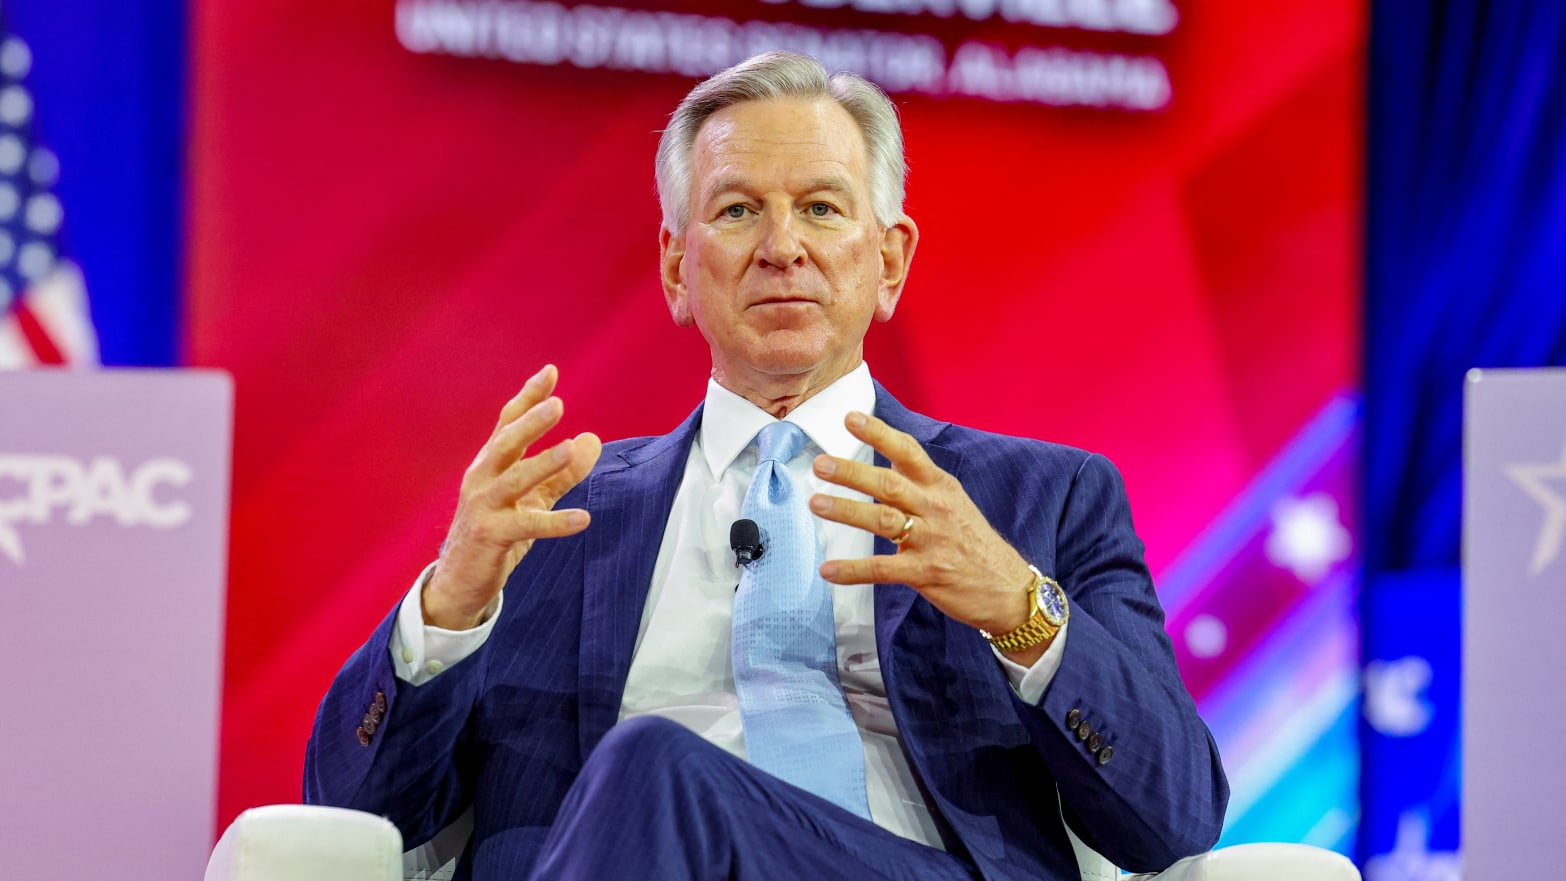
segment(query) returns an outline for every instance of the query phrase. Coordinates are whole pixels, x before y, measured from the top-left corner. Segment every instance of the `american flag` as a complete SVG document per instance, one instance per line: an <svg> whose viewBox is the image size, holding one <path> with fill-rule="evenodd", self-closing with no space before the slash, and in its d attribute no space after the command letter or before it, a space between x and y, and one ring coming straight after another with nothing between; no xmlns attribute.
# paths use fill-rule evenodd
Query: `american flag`
<svg viewBox="0 0 1566 881"><path fill-rule="evenodd" d="M0 370L47 365L92 365L98 363L97 339L89 311L84 281L78 266L61 254L62 204L52 189L59 175L59 159L34 139L34 100L25 82L33 61L29 47L0 21Z"/></svg>

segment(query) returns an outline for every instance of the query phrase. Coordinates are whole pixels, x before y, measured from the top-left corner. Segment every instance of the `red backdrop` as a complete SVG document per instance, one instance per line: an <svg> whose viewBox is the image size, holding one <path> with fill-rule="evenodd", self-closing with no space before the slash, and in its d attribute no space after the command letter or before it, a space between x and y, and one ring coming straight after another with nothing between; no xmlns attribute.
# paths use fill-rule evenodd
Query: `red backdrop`
<svg viewBox="0 0 1566 881"><path fill-rule="evenodd" d="M658 287L652 164L658 130L693 78L414 53L397 42L393 0L237 0L196 6L187 360L232 370L237 386L233 537L219 823L253 804L297 800L303 751L316 704L338 666L407 588L442 540L461 473L517 385L546 360L561 366L566 432L593 430L608 438L667 431L700 400L707 364L701 339L671 325ZM899 94L910 158L909 208L924 236L898 317L871 330L867 357L876 376L908 404L952 421L1075 444L1106 453L1122 467L1155 572L1180 553L1289 438L1336 393L1356 386L1361 12L1351 0L1190 0L1171 34L1141 36L830 11L818 23L1143 53L1166 66L1173 97L1155 113ZM725 14L776 19L808 9L736 0Z"/></svg>

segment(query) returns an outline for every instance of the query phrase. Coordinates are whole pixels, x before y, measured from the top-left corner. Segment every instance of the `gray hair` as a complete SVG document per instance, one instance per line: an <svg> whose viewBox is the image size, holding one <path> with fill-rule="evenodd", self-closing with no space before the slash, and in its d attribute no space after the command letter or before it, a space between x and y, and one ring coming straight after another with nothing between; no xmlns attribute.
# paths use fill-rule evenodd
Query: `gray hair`
<svg viewBox="0 0 1566 881"><path fill-rule="evenodd" d="M726 108L743 102L786 98L831 98L844 108L859 126L867 148L872 209L879 224L890 228L902 214L906 169L902 134L895 106L880 88L857 74L842 71L829 76L824 66L812 57L791 52L773 51L756 55L705 80L690 91L675 110L659 142L656 164L656 178L664 226L676 234L683 233L689 220L693 175L693 146L699 130L709 117Z"/></svg>

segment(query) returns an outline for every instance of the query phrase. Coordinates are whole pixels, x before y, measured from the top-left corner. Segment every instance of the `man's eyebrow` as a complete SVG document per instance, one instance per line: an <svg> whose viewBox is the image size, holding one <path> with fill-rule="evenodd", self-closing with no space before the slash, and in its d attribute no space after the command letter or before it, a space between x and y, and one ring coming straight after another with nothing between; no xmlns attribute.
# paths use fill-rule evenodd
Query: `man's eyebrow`
<svg viewBox="0 0 1566 881"><path fill-rule="evenodd" d="M845 179L835 176L826 176L813 179L807 182L804 191L808 193L821 192L825 191L848 195L853 195L853 188Z"/></svg>
<svg viewBox="0 0 1566 881"><path fill-rule="evenodd" d="M849 196L853 195L854 189L844 177L830 175L811 179L805 182L802 192L807 193L829 192ZM720 194L732 191L744 191L750 188L750 179L739 175L732 175L717 179L703 189L702 203L708 202Z"/></svg>
<svg viewBox="0 0 1566 881"><path fill-rule="evenodd" d="M717 179L704 189L702 201L704 203L711 200L719 194L734 190L743 190L747 188L748 180L742 176L732 175Z"/></svg>

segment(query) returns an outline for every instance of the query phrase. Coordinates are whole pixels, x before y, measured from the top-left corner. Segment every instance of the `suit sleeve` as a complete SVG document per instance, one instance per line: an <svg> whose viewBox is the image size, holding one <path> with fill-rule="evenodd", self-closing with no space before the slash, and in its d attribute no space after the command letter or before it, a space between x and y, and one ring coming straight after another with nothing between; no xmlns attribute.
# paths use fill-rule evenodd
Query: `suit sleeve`
<svg viewBox="0 0 1566 881"><path fill-rule="evenodd" d="M395 608L341 669L320 706L306 752L303 792L304 802L351 808L386 816L401 830L406 848L417 846L435 835L459 815L471 800L470 785L473 773L468 723L481 686L484 647L419 687L397 678L388 647L398 614Z"/></svg>
<svg viewBox="0 0 1566 881"><path fill-rule="evenodd" d="M1134 872L1161 871L1179 859L1210 850L1220 835L1229 789L1216 746L1182 682L1139 539L1135 535L1123 483L1116 468L1100 456L1089 456L1078 469L1062 510L1055 561L1056 575L1071 601L1070 634L1059 670L1037 707L1015 700L1033 741L1056 778L1069 823L1089 845L1122 868Z"/></svg>

